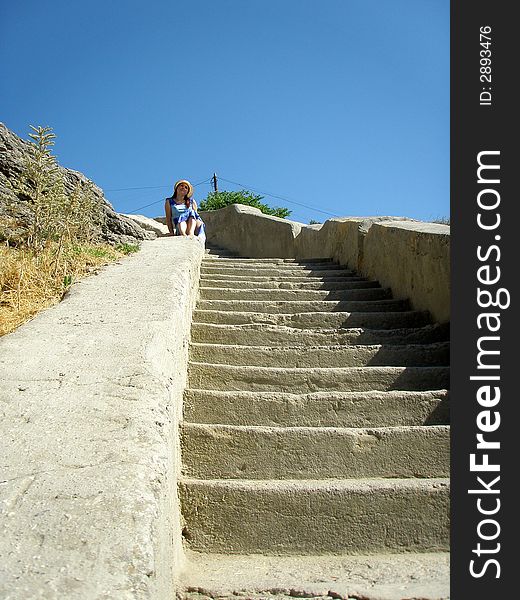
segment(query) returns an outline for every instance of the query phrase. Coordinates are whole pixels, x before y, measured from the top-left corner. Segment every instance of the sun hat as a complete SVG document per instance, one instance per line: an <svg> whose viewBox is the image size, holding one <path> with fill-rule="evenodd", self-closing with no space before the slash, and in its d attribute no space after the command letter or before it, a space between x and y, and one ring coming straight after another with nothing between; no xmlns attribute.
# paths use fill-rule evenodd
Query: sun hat
<svg viewBox="0 0 520 600"><path fill-rule="evenodd" d="M189 181L181 179L176 182L174 186L174 194L176 191L178 186L182 183L186 184L188 187L187 198L191 198L193 194L193 187Z"/></svg>

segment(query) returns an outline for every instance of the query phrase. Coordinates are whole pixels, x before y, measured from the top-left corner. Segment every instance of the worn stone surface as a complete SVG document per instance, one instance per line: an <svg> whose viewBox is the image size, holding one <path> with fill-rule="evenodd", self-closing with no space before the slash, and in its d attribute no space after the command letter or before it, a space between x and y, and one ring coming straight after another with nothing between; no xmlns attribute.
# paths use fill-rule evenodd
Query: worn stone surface
<svg viewBox="0 0 520 600"><path fill-rule="evenodd" d="M302 227L301 233L296 240L297 254L298 258L306 258L313 255L331 258L358 271L362 271L362 264L364 237L371 226L375 223L381 222L404 221L417 222L406 217L386 216L349 216L329 219L316 229L306 226Z"/></svg>
<svg viewBox="0 0 520 600"><path fill-rule="evenodd" d="M229 259L202 261L200 297L194 314L188 378L181 435L183 474L179 487L188 560L177 598L283 598L296 596L326 598L440 599L449 597L449 563L445 551L449 546L449 347L447 327L429 324L429 315L407 310L407 303L395 304L385 313L385 303L392 302L389 292L343 268L343 274L333 262L299 264L295 261ZM412 560L392 554L414 550ZM334 277L334 290L323 290Z"/></svg>
<svg viewBox="0 0 520 600"><path fill-rule="evenodd" d="M336 284L338 288L333 290L307 289L297 289L295 284L290 288L265 289L257 285L256 289L239 288L207 287L201 288L201 299L210 300L218 299L223 300L345 300L377 300L390 298L390 290L370 285L362 287L363 282L347 282L347 287L339 287L342 284Z"/></svg>
<svg viewBox="0 0 520 600"><path fill-rule="evenodd" d="M410 298L415 309L430 311L434 319L439 322L447 322L450 318L450 227L446 225L430 223L375 223L367 233L365 242L363 271L367 276L377 278L383 285L391 287L394 296L398 298Z"/></svg>
<svg viewBox="0 0 520 600"><path fill-rule="evenodd" d="M333 265L329 267L325 267L320 264L315 267L310 267L302 265L297 267L293 264L287 265L249 265L241 266L239 270L235 265L203 265L203 273L207 274L224 275L239 275L246 276L251 275L256 277L261 276L271 276L278 277L282 275L289 280L295 277L299 277L303 275L310 277L321 277L329 279L332 277L337 278L350 277L354 275L353 271L342 268L338 265Z"/></svg>
<svg viewBox="0 0 520 600"><path fill-rule="evenodd" d="M191 311L195 300L202 249L196 241L185 239L166 238L143 243L141 251L74 285L65 300L0 340L0 436L2 448L0 459L0 597L15 600L34 598L82 600L87 598L152 599L173 597L174 575L183 562L176 482L180 466L177 430L182 404L182 392L185 384Z"/></svg>
<svg viewBox="0 0 520 600"><path fill-rule="evenodd" d="M209 244L218 244L232 251L237 251L241 256L295 258L294 240L301 230L302 225L289 220L263 214L258 208L236 204L216 211L201 211L201 215L206 225L207 240Z"/></svg>
<svg viewBox="0 0 520 600"><path fill-rule="evenodd" d="M171 237L145 243L142 251L73 288L64 302L0 341L2 436L8 451L0 460L0 594L15 600L30 598L173 598L175 578L183 564L181 528L189 560L177 591L177 598L233 597L362 597L371 600L400 600L404 597L443 600L449 597L449 561L448 399L449 369L446 365L447 326L432 325L427 311L323 312L319 299L313 312L272 313L279 298L235 300L208 299L213 309L194 311L192 362L189 375L182 431L186 461L179 489L185 520L179 521L176 484L180 472L178 426L181 415L181 394L186 382L188 331L202 249L196 241ZM334 265L319 264L310 269L277 262L249 263L246 274L231 260L220 274L209 259L202 279L230 288L228 281L268 283L293 295L300 283L330 284ZM359 366L311 366L309 343L319 344L318 362L333 361L334 344L345 344L337 358ZM268 356L281 363L287 339L295 341L284 365L267 366ZM364 279L350 274L335 278L334 284L358 282ZM283 230L281 245L297 237L297 227ZM212 556L194 554L188 548L218 553ZM297 311L309 300L292 300ZM439 344L413 350L409 344ZM243 556L260 552L277 557Z"/></svg>
<svg viewBox="0 0 520 600"><path fill-rule="evenodd" d="M422 222L404 217L388 216L348 217L331 219L320 225L312 226L264 215L257 209L240 205L232 205L221 210L204 212L209 242L216 242L245 257L265 258L278 257L305 260L312 258L325 258L334 260L357 271L364 276L381 281L385 287L390 287L397 298L408 298L414 308L429 311L435 321L446 323L450 318L449 276L450 270L450 226Z"/></svg>
<svg viewBox="0 0 520 600"><path fill-rule="evenodd" d="M204 323L234 325L256 325L261 324L288 327L300 329L329 328L341 329L364 328L376 330L389 329L415 328L424 326L430 323L430 315L425 311L371 312L315 312L273 313L230 310L226 311L197 308L195 312L196 323Z"/></svg>
<svg viewBox="0 0 520 600"><path fill-rule="evenodd" d="M192 549L201 552L215 552L236 554L259 553L275 555L405 552L413 547L415 551L447 551L449 544L449 482L446 478L424 479L373 479L277 480L217 480L183 479L180 485L186 536Z"/></svg>
<svg viewBox="0 0 520 600"><path fill-rule="evenodd" d="M206 479L242 479L245 473L251 479L316 479L384 477L393 478L417 477L422 478L449 476L449 426L400 426L372 428L308 427L288 427L244 426L197 423L185 423L182 428L181 443L183 451L183 474L188 477Z"/></svg>
<svg viewBox="0 0 520 600"><path fill-rule="evenodd" d="M13 182L22 171L25 160L28 154L29 143L20 138L0 122L0 240L6 239L16 242L28 228L32 220L32 214L26 198L18 197L9 185L9 181ZM155 234L140 227L136 222L116 213L111 205L105 198L102 190L97 186L93 184L93 195L96 202L101 208L105 217L105 223L100 233L100 239L112 243L136 243L136 241L156 238ZM66 193L71 194L79 181L85 182L89 181L84 174L59 166L64 181Z"/></svg>
<svg viewBox="0 0 520 600"><path fill-rule="evenodd" d="M336 344L343 345L350 345L383 344L387 345L404 344L428 344L448 340L449 330L446 326L432 325L406 328L378 329L378 325L372 329L366 329L355 325L350 328L327 329L324 323L316 322L313 329L305 329L293 327L283 324L278 325L266 323L223 324L204 322L193 322L192 327L192 339L196 342L203 342L210 339L213 343L239 344L246 345L295 346Z"/></svg>
<svg viewBox="0 0 520 600"><path fill-rule="evenodd" d="M314 278L308 281L292 280L288 280L280 281L279 279L266 277L253 280L243 280L237 281L233 278L227 278L220 276L215 276L213 279L204 279L204 293L208 293L211 288L218 288L221 294L224 290L228 293L234 292L237 288L229 287L223 287L231 281L231 285L237 285L241 291L245 292L253 289L253 293L258 290L270 290L275 292L279 292L289 290L293 291L297 290L300 294L304 294L309 291L331 292L361 289L365 290L379 287L378 281L370 281L357 277L351 277L347 282L344 278L315 280Z"/></svg>
<svg viewBox="0 0 520 600"><path fill-rule="evenodd" d="M445 390L427 391L423 392L411 391L327 392L317 392L305 394L297 394L289 392L263 392L191 389L185 392L184 419L190 422L242 425L329 427L371 427L409 425L444 424L449 422L449 393Z"/></svg>
<svg viewBox="0 0 520 600"><path fill-rule="evenodd" d="M445 389L449 387L449 367L388 367L296 368L244 366L192 362L189 371L189 387L227 390L274 391L281 391L297 393L307 393L321 390L340 391L355 391L424 390Z"/></svg>
<svg viewBox="0 0 520 600"><path fill-rule="evenodd" d="M450 227L446 225L422 222L400 217L354 217L341 219L333 219L325 223L314 241L308 240L301 235L301 246L307 250L318 244L323 248L324 254L370 278L379 280L383 285L391 288L395 297L408 298L415 309L429 311L435 321L445 323L450 321Z"/></svg>
<svg viewBox="0 0 520 600"><path fill-rule="evenodd" d="M335 312L396 312L408 310L409 305L407 300L385 299L374 300L294 300L290 299L284 300L279 299L275 300L200 300L197 305L199 310L219 310L225 312L239 312L256 313L265 312L271 314L291 314Z"/></svg>
<svg viewBox="0 0 520 600"><path fill-rule="evenodd" d="M246 556L217 554L211 555L188 551L187 566L181 577L183 586L176 597L180 600L200 600L212 598L224 600L240 598L257 599L305 598L351 600L358 598L365 600L401 600L405 599L438 600L450 600L449 553L422 553L390 555L350 556L308 556L272 557L257 555Z"/></svg>
<svg viewBox="0 0 520 600"><path fill-rule="evenodd" d="M121 214L119 215L127 218L136 223L141 227L146 230L154 232L158 237L169 236L169 232L168 228L165 224L159 223L156 219L149 218L143 215L129 214Z"/></svg>
<svg viewBox="0 0 520 600"><path fill-rule="evenodd" d="M194 315L188 380L181 432L183 474L179 489L183 510L185 539L188 550L188 563L177 598L214 598L355 597L400 600L405 597L440 599L449 595L449 565L445 551L449 545L449 356L448 327L430 324L428 313L407 310L407 304L391 304L391 295L376 282L368 282L334 263L239 259L204 260L202 266L200 296ZM334 289L322 291L334 277ZM404 558L394 554L414 552Z"/></svg>
<svg viewBox="0 0 520 600"><path fill-rule="evenodd" d="M330 344L325 346L291 346L288 338L286 347L254 345L250 346L238 344L211 344L191 343L191 357L193 361L232 365L248 365L296 368L333 367L400 366L430 366L449 365L449 343L404 345L367 345L362 347L348 346Z"/></svg>

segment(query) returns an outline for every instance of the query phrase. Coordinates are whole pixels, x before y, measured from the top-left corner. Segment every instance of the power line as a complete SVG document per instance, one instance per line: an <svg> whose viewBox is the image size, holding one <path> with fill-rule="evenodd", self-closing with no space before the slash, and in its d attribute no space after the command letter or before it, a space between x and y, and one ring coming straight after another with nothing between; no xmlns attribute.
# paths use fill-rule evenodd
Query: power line
<svg viewBox="0 0 520 600"><path fill-rule="evenodd" d="M339 217L339 215L308 206L302 203L297 202L281 196L276 195L263 191L256 189L250 186L239 183L229 180L220 177L221 180L230 183L240 186L244 189L250 189L257 192L261 194L279 199L293 204L298 205L313 211L322 213L331 216L335 217Z"/></svg>
<svg viewBox="0 0 520 600"><path fill-rule="evenodd" d="M132 190L159 189L164 188L170 188L172 184L167 184L169 185L155 186L135 187L123 188L111 189L103 190L106 192L127 191ZM203 181L193 185L193 187L206 183L209 183L211 179L211 177Z"/></svg>
<svg viewBox="0 0 520 600"><path fill-rule="evenodd" d="M163 199L157 201L155 201L151 203L144 206L142 206L134 210L128 212L130 213L127 214L134 214L141 210L145 208L147 208L156 204L163 202Z"/></svg>
<svg viewBox="0 0 520 600"><path fill-rule="evenodd" d="M339 215L313 207L307 205L290 199L286 197L269 193L247 185L220 177L219 180L239 186L244 189L249 189L255 192L293 204L307 209L316 212L335 217L339 217ZM151 186L137 187L123 188L104 190L107 192L111 192L137 190L160 189L170 187L170 185L166 186ZM162 202L164 200L161 199L140 207L129 212L128 214L133 214L141 210ZM200 185L211 183L215 178L215 174L207 179L192 185L194 188Z"/></svg>
<svg viewBox="0 0 520 600"><path fill-rule="evenodd" d="M123 191L136 190L155 189L166 188L171 186L169 185L164 185L162 186L153 186L139 187L121 188L113 189L109 189L103 190L106 192L116 192Z"/></svg>
<svg viewBox="0 0 520 600"><path fill-rule="evenodd" d="M164 199L160 199L151 203L133 210L126 214L134 214L143 209L160 203L164 201ZM193 184L193 188L203 184L208 183L210 182L211 178L208 178L207 180ZM129 189L158 189L156 188L159 187L169 187L171 186L157 186L157 187L137 188L126 188Z"/></svg>

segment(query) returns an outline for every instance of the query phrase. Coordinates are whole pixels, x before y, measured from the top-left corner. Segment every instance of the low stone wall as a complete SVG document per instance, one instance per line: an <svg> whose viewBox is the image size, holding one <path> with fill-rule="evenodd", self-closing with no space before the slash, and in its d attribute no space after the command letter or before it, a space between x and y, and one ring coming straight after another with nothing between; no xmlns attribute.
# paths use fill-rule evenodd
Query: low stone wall
<svg viewBox="0 0 520 600"><path fill-rule="evenodd" d="M295 257L296 248L294 241L301 231L302 225L285 219L264 215L258 208L235 204L216 211L201 211L200 214L206 225L206 234L208 243L215 243L244 256L257 257Z"/></svg>
<svg viewBox="0 0 520 600"><path fill-rule="evenodd" d="M332 219L320 225L306 225L265 215L255 208L239 205L232 205L223 209L200 213L205 222L208 242L220 245L245 256L258 258L271 257L298 258L331 258L358 271L363 275L380 281L382 285L390 287L396 298L409 298L414 309L430 311L434 321L443 323L450 321L450 226L427 223L401 217L351 217Z"/></svg>
<svg viewBox="0 0 520 600"><path fill-rule="evenodd" d="M428 310L436 322L448 322L450 318L450 229L447 225L413 222L377 222L371 226L364 241L364 252L360 269L366 276L379 280L383 286L391 287L395 298L409 298L414 308L420 310Z"/></svg>
<svg viewBox="0 0 520 600"><path fill-rule="evenodd" d="M175 575L184 562L177 485L180 466L180 450L177 430L182 408L182 396L186 381L191 314L197 294L202 248L195 240L168 237L143 243L141 251L76 284L63 301L0 340L0 446L0 597L15 600L34 598L81 600L98 598L137 599L175 598Z"/></svg>

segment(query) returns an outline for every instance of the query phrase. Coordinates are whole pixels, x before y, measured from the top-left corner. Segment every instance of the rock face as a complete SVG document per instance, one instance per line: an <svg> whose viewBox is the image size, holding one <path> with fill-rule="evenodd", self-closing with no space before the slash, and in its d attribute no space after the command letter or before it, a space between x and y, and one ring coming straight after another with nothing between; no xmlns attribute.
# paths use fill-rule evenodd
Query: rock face
<svg viewBox="0 0 520 600"><path fill-rule="evenodd" d="M4 124L0 122L0 241L7 239L15 241L20 238L30 225L31 219L31 211L27 203L27 198L17 196L7 183L16 179L22 171L30 146L29 142L23 140L7 128ZM115 212L113 208L105 198L102 190L93 184L93 192L95 200L99 203L105 216L105 222L100 233L100 239L110 243L135 243L140 240L153 239L157 236L153 232L145 230L134 221ZM79 181L89 181L83 174L60 166L64 182L66 193L71 194Z"/></svg>
<svg viewBox="0 0 520 600"><path fill-rule="evenodd" d="M160 222L154 219L149 218L143 215L133 214L120 214L120 216L125 217L135 222L144 229L150 231L154 232L158 237L169 236L169 232L168 228L165 223Z"/></svg>

